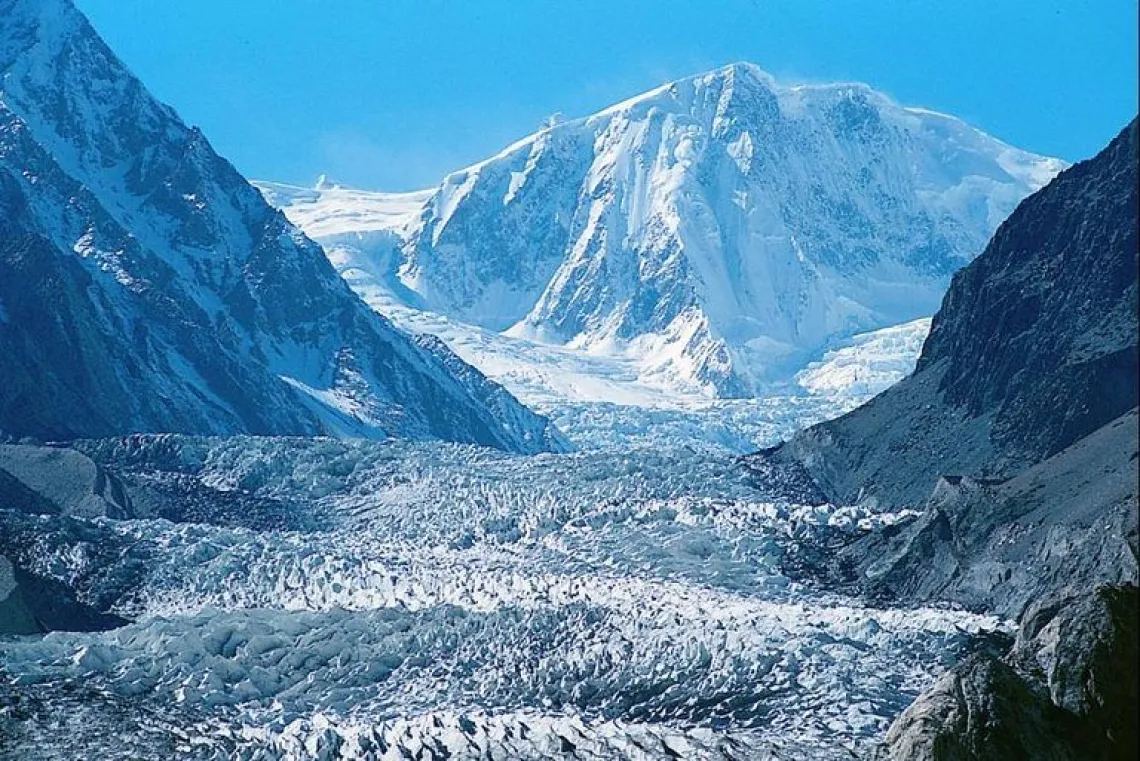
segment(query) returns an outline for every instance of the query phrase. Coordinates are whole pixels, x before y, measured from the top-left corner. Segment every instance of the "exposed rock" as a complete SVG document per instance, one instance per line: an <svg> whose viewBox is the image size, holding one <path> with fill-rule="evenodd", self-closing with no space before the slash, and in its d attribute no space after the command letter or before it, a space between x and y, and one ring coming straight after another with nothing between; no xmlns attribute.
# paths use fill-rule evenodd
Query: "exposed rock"
<svg viewBox="0 0 1140 761"><path fill-rule="evenodd" d="M9 634L26 634L39 632L40 628L36 622L34 615L28 607L15 576L15 569L7 558L0 554L0 635Z"/></svg>
<svg viewBox="0 0 1140 761"><path fill-rule="evenodd" d="M1138 369L1137 334L1137 124L1135 120L1097 157L1073 166L1020 205L998 231L981 256L955 276L937 315L914 374L852 413L799 434L772 455L777 461L794 462L805 468L832 501L846 503L870 498L895 506L922 506L940 475L1006 479L1062 450L1137 406Z"/></svg>
<svg viewBox="0 0 1140 761"><path fill-rule="evenodd" d="M1140 618L1140 592L1136 586L1100 587L1092 595L1079 590L1032 606L1023 618L1011 662L1044 683L1052 703L1080 719L1078 740L1087 758L1137 758L1140 753L1136 715L1140 685L1140 642L1137 635Z"/></svg>
<svg viewBox="0 0 1140 761"><path fill-rule="evenodd" d="M58 512L71 515L122 518L132 517L130 501L121 482L115 476L86 456L70 448L21 445L0 445L0 508L24 509L29 512Z"/></svg>
<svg viewBox="0 0 1140 761"><path fill-rule="evenodd" d="M1064 737L1060 712L1044 698L1034 693L1023 679L1005 663L990 656L974 656L958 665L915 701L893 724L886 739L887 750L881 757L893 761L1009 761L1013 759L1034 759L1038 761L1076 761L1077 757Z"/></svg>
<svg viewBox="0 0 1140 761"><path fill-rule="evenodd" d="M0 0L0 241L0 354L4 359L4 382L0 387L0 425L8 434L47 440L157 432L433 438L482 444L512 451L533 452L565 446L552 426L457 358L424 349L362 303L331 266L320 248L291 225L193 128L156 100L113 54L70 0Z"/></svg>
<svg viewBox="0 0 1140 761"><path fill-rule="evenodd" d="M958 665L915 701L893 724L880 757L892 761L1004 761L1011 759L1105 761L1138 757L1136 718L1138 668L1137 619L1138 587L1101 587L1092 593L1073 594L1037 604L1025 614L1014 649L1003 661L988 655L972 657Z"/></svg>
<svg viewBox="0 0 1140 761"><path fill-rule="evenodd" d="M824 571L836 583L856 586L878 598L924 602L944 600L1017 618L1031 601L1053 597L1067 588L1090 589L1106 584L1135 583L1140 576L1137 486L1138 416L1135 409L1062 452L1004 482L962 477L941 477L922 515L893 533L871 533L836 551L840 562L823 561L815 571ZM851 569L841 577L827 568Z"/></svg>

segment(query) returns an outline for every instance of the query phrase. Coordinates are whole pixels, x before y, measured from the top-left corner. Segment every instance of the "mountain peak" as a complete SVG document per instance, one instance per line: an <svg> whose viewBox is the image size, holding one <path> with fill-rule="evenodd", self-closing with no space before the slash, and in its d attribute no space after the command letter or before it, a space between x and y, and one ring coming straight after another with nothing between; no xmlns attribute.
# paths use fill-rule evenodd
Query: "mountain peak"
<svg viewBox="0 0 1140 761"><path fill-rule="evenodd" d="M736 61L704 74L696 75L696 78L707 77L713 77L730 78L734 80L747 79L763 84L773 89L779 86L775 77L756 64L746 61Z"/></svg>
<svg viewBox="0 0 1140 761"><path fill-rule="evenodd" d="M709 72L672 82L584 118L559 124L514 143L497 155L448 176L414 214L394 215L392 227L402 242L370 260L393 269L379 274L378 282L398 283L396 299L486 329L604 352L623 346L643 358L646 377L710 395L746 395L788 372L795 360L841 338L926 316L935 310L951 273L970 260L1017 202L1056 174L1057 162L1016 150L956 120L904 107L860 84L782 86L755 63L735 62Z"/></svg>
<svg viewBox="0 0 1140 761"><path fill-rule="evenodd" d="M150 95L69 0L0 0L0 209L19 209L17 214L0 214L0 299L7 317L0 322L0 350L16 367L0 393L0 427L15 434L58 439L160 430L196 433L327 434L376 437L444 438L527 452L559 446L552 428L497 386L438 346L419 343L398 331L355 296L315 244L268 207L263 197L194 129Z"/></svg>

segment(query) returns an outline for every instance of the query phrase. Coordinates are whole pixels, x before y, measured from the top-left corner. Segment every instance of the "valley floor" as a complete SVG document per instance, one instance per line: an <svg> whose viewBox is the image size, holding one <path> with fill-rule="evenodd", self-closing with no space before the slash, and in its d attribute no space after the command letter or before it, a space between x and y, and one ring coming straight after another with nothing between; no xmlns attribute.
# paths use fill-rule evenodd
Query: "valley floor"
<svg viewBox="0 0 1140 761"><path fill-rule="evenodd" d="M315 439L139 437L75 445L120 475L132 505L130 518L85 520L4 511L0 553L76 590L83 601L133 620L106 633L59 633L0 639L0 756L25 759L113 758L368 759L819 759L864 757L896 715L965 651L973 633L1007 626L996 619L940 609L882 610L795 583L783 571L787 558L814 542L836 541L905 516L790 502L732 455L678 451L595 452L521 457L458 445L350 442Z"/></svg>

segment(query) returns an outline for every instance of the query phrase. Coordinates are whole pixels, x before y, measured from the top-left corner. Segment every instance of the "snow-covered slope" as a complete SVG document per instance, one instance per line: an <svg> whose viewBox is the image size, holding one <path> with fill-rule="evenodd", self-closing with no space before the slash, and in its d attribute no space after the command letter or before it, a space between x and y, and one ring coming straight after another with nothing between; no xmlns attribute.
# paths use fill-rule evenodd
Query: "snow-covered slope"
<svg viewBox="0 0 1140 761"><path fill-rule="evenodd" d="M579 448L618 448L699 447L744 453L772 445L813 424L839 416L877 394L912 371L930 322L924 319L857 336L837 342L808 363L800 373L784 382L769 384L757 398L715 399L690 388L679 388L659 376L643 376L638 358L630 354L587 351L497 332L409 306L393 294L393 281L383 282L383 264L397 254L390 232L376 231L361 234L345 233L322 239L330 260L350 285L368 304L399 326L411 332L436 336L460 357L503 386L527 406L548 417ZM279 201L283 191L311 196L312 192L258 184ZM310 213L320 207L320 201L307 201Z"/></svg>
<svg viewBox="0 0 1140 761"><path fill-rule="evenodd" d="M797 384L811 393L841 399L860 397L869 398L884 390L913 371L916 359L930 330L931 319L923 318L909 322L854 336L842 345L828 351L817 361L810 363L796 375Z"/></svg>
<svg viewBox="0 0 1140 761"><path fill-rule="evenodd" d="M68 0L0 0L0 337L0 428L11 434L58 438L148 431L354 435L452 439L532 452L560 444L551 427L434 340L409 338L365 306L340 279L319 248L269 205L209 144L198 130L185 126L171 109L155 101L114 55Z"/></svg>
<svg viewBox="0 0 1140 761"><path fill-rule="evenodd" d="M499 155L447 177L430 195L352 195L342 190L278 200L291 218L344 258L353 251L397 301L485 329L632 361L639 377L671 389L717 397L752 396L773 380L784 380L830 344L855 334L927 316L935 310L952 273L971 259L1018 201L1047 182L1064 164L1014 149L949 116L901 106L862 84L784 86L750 64L737 64L700 76L680 80L581 120L557 124L512 145Z"/></svg>

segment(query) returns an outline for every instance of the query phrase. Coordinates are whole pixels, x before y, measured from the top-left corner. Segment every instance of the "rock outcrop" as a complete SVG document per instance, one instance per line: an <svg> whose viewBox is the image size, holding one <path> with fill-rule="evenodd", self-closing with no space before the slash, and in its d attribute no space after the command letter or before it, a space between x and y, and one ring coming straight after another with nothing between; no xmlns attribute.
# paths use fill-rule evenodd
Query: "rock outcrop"
<svg viewBox="0 0 1140 761"><path fill-rule="evenodd" d="M16 579L15 569L7 558L0 554L0 635L11 634L27 634L39 632L40 628L32 612L24 599L22 590Z"/></svg>
<svg viewBox="0 0 1140 761"><path fill-rule="evenodd" d="M122 483L111 473L80 452L67 448L24 445L0 445L0 509L18 509L31 513L64 514L90 517L101 516L120 519L132 517L130 502Z"/></svg>
<svg viewBox="0 0 1140 761"><path fill-rule="evenodd" d="M1100 587L1093 593L1076 593L1035 604L1023 618L1016 644L1004 661L989 655L972 656L950 671L904 712L891 728L881 758L890 761L1006 761L1011 758L1050 761L1110 761L1136 758L1140 751L1135 720L1140 653L1137 636L1138 587Z"/></svg>

